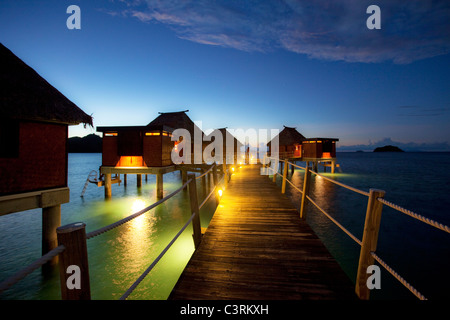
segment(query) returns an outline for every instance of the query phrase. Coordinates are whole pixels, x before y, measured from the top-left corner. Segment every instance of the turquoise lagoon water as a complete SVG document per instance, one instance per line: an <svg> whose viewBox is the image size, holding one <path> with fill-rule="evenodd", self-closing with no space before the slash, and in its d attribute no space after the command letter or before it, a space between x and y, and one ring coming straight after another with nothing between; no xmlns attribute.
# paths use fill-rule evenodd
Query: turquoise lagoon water
<svg viewBox="0 0 450 320"><path fill-rule="evenodd" d="M338 153L338 161L342 172L324 174L329 177L365 191L374 188L385 190L387 200L450 226L450 190L449 179L450 153ZM136 219L113 230L88 240L88 249L92 299L118 300L159 254L190 217L188 192L181 192L168 201ZM450 267L450 236L446 233L429 226L385 206L382 215L377 254L404 278L429 299L448 299L448 271ZM62 225L81 221L86 223L87 232L93 231L127 216L156 201L155 176L149 175L141 188L136 188L136 175L128 175L128 186L114 184L112 188L113 199L104 201L104 190L90 183L83 199L80 195L89 172L98 169L101 163L101 154L69 154L69 185L71 192L71 202L62 206ZM30 210L0 217L0 282L36 259L41 255L41 210ZM167 298L194 250L190 226L150 273L130 295L128 299L141 300L159 300ZM367 198L342 188L313 175L311 194L315 201L358 238L362 238ZM315 208L309 204L307 221L353 281L355 280L359 253L359 246ZM58 269L49 275L44 275L37 270L0 295L0 299L48 300L60 298ZM381 267L381 289L371 291L372 299L417 299ZM181 186L181 177L179 172L164 174L164 194L167 195ZM207 226L215 209L213 201L209 201L201 211L203 228ZM303 170L296 170L288 178L295 184L301 187L303 180ZM299 193L289 186L286 191L296 206L300 203ZM199 197L205 197L206 191L198 181Z"/></svg>

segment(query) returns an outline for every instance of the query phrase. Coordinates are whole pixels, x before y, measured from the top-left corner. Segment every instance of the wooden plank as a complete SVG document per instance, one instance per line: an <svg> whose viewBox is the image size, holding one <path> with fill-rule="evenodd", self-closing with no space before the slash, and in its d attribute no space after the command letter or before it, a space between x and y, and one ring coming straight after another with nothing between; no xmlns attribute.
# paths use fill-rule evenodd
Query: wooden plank
<svg viewBox="0 0 450 320"><path fill-rule="evenodd" d="M234 174L202 239L202 243L194 253L168 299L194 300L199 299L251 299L282 300L303 299L356 299L353 283L349 279L313 231L299 215L291 202L268 177L260 175L260 166L252 165L241 169L238 174Z"/></svg>
<svg viewBox="0 0 450 320"><path fill-rule="evenodd" d="M50 207L61 204L69 202L70 198L70 191L68 187L64 187L62 188L58 188L50 189L18 194L10 195L0 197L0 216L3 215L38 208Z"/></svg>

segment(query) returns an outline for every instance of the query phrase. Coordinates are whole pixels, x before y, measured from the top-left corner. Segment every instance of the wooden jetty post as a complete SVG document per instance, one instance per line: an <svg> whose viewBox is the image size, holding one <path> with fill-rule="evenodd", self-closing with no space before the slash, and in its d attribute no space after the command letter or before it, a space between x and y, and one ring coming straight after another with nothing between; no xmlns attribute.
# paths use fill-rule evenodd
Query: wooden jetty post
<svg viewBox="0 0 450 320"><path fill-rule="evenodd" d="M368 276L367 271L368 266L373 265L374 259L370 253L376 251L380 223L383 204L376 199L379 198L384 198L385 191L375 189L371 189L370 191L366 214L363 237L362 241L358 267L355 292L361 300L368 300L369 298L370 291L367 285Z"/></svg>
<svg viewBox="0 0 450 320"><path fill-rule="evenodd" d="M187 171L182 169L183 170L180 170L182 174L182 184L184 185L187 181L188 180L187 175Z"/></svg>
<svg viewBox="0 0 450 320"><path fill-rule="evenodd" d="M62 188L58 188L8 195L4 196L0 196L0 216L33 209L40 208L42 209L42 256L57 247L57 240L56 231L61 223L61 204L70 202L70 191L68 187L64 187ZM57 255L44 265L43 272L47 271L47 268L55 265L58 261Z"/></svg>
<svg viewBox="0 0 450 320"><path fill-rule="evenodd" d="M199 207L197 193L196 183L196 179L194 174L189 174L187 179L190 179L189 186L189 191L191 211L192 214L196 214L192 221L193 231L193 237L195 248L196 250L199 246L201 241L201 226L199 212Z"/></svg>
<svg viewBox="0 0 450 320"><path fill-rule="evenodd" d="M226 188L228 184L228 177L227 166L224 160L223 164L223 168L224 180L224 187Z"/></svg>
<svg viewBox="0 0 450 320"><path fill-rule="evenodd" d="M278 172L279 162L277 159L275 162L273 174L273 181L275 184L276 180L277 172Z"/></svg>
<svg viewBox="0 0 450 320"><path fill-rule="evenodd" d="M81 222L77 222L57 228L58 245L62 245L66 248L60 255L60 268L61 296L63 300L90 300L91 296L90 291L90 287L88 261L87 246L86 239L85 224Z"/></svg>
<svg viewBox="0 0 450 320"><path fill-rule="evenodd" d="M43 255L57 247L58 243L56 231L59 226L61 226L61 204L53 206L42 208L42 255ZM56 265L58 261L58 256L56 256L44 266L48 267Z"/></svg>
<svg viewBox="0 0 450 320"><path fill-rule="evenodd" d="M159 200L163 198L163 173L159 172L156 175L156 191L157 199Z"/></svg>
<svg viewBox="0 0 450 320"><path fill-rule="evenodd" d="M205 177L209 174L205 174L206 170L205 169L201 169L201 175L204 175L201 178L202 187L203 191L204 192L206 193L207 192L206 185L206 181L207 177Z"/></svg>
<svg viewBox="0 0 450 320"><path fill-rule="evenodd" d="M142 174L137 174L137 186L138 188L142 187Z"/></svg>
<svg viewBox="0 0 450 320"><path fill-rule="evenodd" d="M98 184L98 186L105 186L105 199L112 198L111 185L121 181L117 178L112 179L112 174L120 175L124 173L125 187L127 183L127 174L136 174L137 178L137 188L142 187L142 175L148 176L148 174L152 174L156 175L156 180L157 198L162 200L163 196L163 175L167 173L179 170L185 175L185 169L179 169L174 165L169 166L161 167L120 167L104 166L100 167L100 172L105 176L104 181Z"/></svg>
<svg viewBox="0 0 450 320"><path fill-rule="evenodd" d="M213 164L212 174L214 187L216 187L218 185L217 168L216 164ZM219 198L217 192L215 194L216 205L218 205L219 201Z"/></svg>
<svg viewBox="0 0 450 320"><path fill-rule="evenodd" d="M311 174L309 166L307 165L305 169L304 181L303 188L301 204L300 213L300 218L302 219L306 219L306 213L307 197L309 194L311 175Z"/></svg>
<svg viewBox="0 0 450 320"><path fill-rule="evenodd" d="M288 162L287 157L284 161L283 166L283 172L282 189L281 191L284 195L286 188L286 183L288 168Z"/></svg>
<svg viewBox="0 0 450 320"><path fill-rule="evenodd" d="M105 190L105 199L110 199L112 196L111 176L111 173L106 173L105 176L104 184Z"/></svg>

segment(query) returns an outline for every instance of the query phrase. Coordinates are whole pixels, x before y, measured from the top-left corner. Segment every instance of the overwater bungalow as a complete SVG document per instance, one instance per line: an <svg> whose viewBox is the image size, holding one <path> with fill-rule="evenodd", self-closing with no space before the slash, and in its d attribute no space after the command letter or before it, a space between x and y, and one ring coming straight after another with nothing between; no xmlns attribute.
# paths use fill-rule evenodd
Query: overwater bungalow
<svg viewBox="0 0 450 320"><path fill-rule="evenodd" d="M279 159L290 159L294 161L305 161L307 164L312 163L315 170L317 170L318 163L325 167L331 167L331 171L334 172L336 164L336 142L340 140L336 138L305 138L301 133L297 131L295 127L290 127L284 126L284 129L278 134L279 152ZM272 150L272 139L268 144L270 154Z"/></svg>
<svg viewBox="0 0 450 320"><path fill-rule="evenodd" d="M180 164L202 166L202 158L198 159L194 158L195 151L201 156L207 142L203 141L204 133L186 114L189 110L176 112L160 112L159 116L145 126L119 126L97 127L97 131L102 133L103 137L101 173L105 176L104 184L105 188L105 197L110 199L111 195L111 174L137 174L137 186L141 185L141 174L157 174L157 197L161 198L163 194L163 174L179 169L175 166ZM180 145L185 136L172 138L177 129L184 129L189 133L191 140L190 145ZM197 136L202 142L199 150L195 150L194 142ZM172 151L176 152L180 161L175 164L173 160ZM183 181L184 179L187 172L183 171Z"/></svg>
<svg viewBox="0 0 450 320"><path fill-rule="evenodd" d="M307 138L302 143L302 157L304 158L323 159L327 159L336 158L336 142L340 140L336 138Z"/></svg>
<svg viewBox="0 0 450 320"><path fill-rule="evenodd" d="M44 79L34 70L26 64L1 43L0 46L0 63L1 67L0 84L0 215L37 208L43 208L43 254L56 246L56 229L60 224L60 205L69 201L69 190L67 186L68 168L68 159L67 146L69 125L77 125L81 123L92 126L92 117L88 115Z"/></svg>
<svg viewBox="0 0 450 320"><path fill-rule="evenodd" d="M108 166L125 168L128 167L163 167L173 165L171 154L172 150L183 140L172 141L172 136L175 129L184 129L188 131L191 136L191 143L190 150L194 153L194 135L199 134L203 142L204 132L186 115L187 111L160 113L158 117L145 126L119 126L97 127L97 131L102 133L103 137L102 156L102 166ZM183 156L183 150L180 150L181 154L180 157Z"/></svg>
<svg viewBox="0 0 450 320"><path fill-rule="evenodd" d="M148 125L146 126L127 126L105 127L97 127L97 131L102 132L102 166L125 167L160 167L172 165L171 157L171 153L174 143L171 139L173 128L162 125Z"/></svg>
<svg viewBox="0 0 450 320"><path fill-rule="evenodd" d="M306 139L301 133L297 131L295 127L290 127L284 126L284 128L278 135L279 155L282 159L287 156L290 157L302 157L302 142ZM269 149L269 153L272 151L271 142L269 142L268 145ZM277 137L273 138L276 139Z"/></svg>

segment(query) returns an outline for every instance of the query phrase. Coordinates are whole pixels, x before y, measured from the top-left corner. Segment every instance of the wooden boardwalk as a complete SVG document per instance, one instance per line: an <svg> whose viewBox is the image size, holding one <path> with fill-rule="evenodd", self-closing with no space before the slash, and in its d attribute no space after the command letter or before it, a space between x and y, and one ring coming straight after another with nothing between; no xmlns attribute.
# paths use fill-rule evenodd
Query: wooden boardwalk
<svg viewBox="0 0 450 320"><path fill-rule="evenodd" d="M268 177L259 175L260 166L253 165L241 168L239 173L233 175L198 249L194 253L168 299L189 300L203 299L208 300L242 299L279 300L322 299L357 299L353 284L306 222L301 220L297 211L291 202Z"/></svg>

